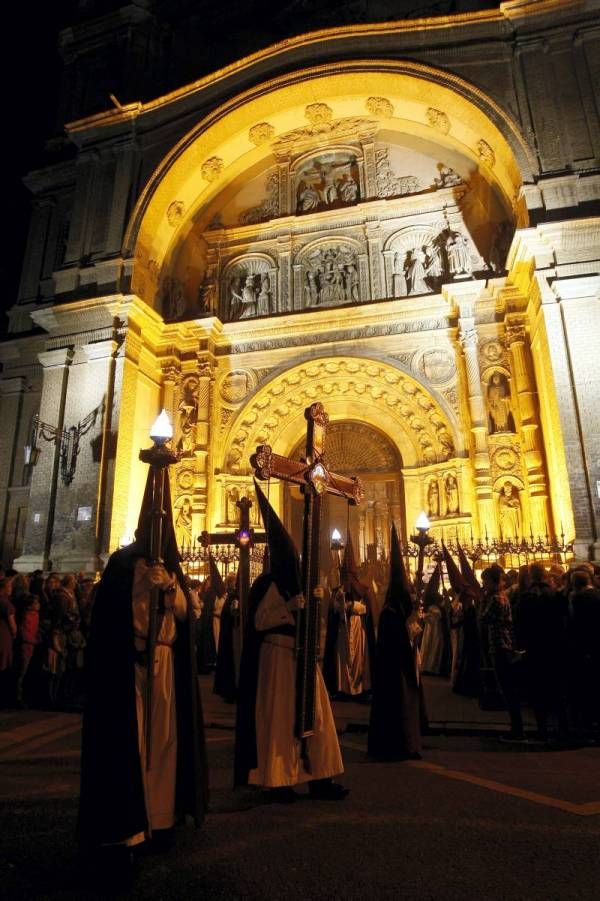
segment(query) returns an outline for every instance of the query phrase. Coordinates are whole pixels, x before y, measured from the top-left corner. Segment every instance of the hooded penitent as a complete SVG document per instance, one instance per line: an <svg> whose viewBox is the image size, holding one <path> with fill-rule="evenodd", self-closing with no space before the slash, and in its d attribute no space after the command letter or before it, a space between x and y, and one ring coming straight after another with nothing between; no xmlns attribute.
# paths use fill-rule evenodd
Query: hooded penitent
<svg viewBox="0 0 600 901"><path fill-rule="evenodd" d="M411 584L404 563L395 525L392 525L390 541L390 578L385 603L396 610L406 618L412 613L412 597Z"/></svg>
<svg viewBox="0 0 600 901"><path fill-rule="evenodd" d="M465 589L467 583L443 541L442 542L442 549L444 562L446 563L447 572L451 587L457 596Z"/></svg>
<svg viewBox="0 0 600 901"><path fill-rule="evenodd" d="M226 595L226 587L213 555L209 554L209 570L211 586L214 591L216 597L220 598Z"/></svg>
<svg viewBox="0 0 600 901"><path fill-rule="evenodd" d="M440 592L441 574L441 567L438 562L425 588L423 596L423 605L426 608L434 604L439 604L441 600Z"/></svg>
<svg viewBox="0 0 600 901"><path fill-rule="evenodd" d="M295 544L258 483L255 480L255 489L267 539L269 554L269 572L282 594L291 597L302 592L302 585L298 553Z"/></svg>
<svg viewBox="0 0 600 901"><path fill-rule="evenodd" d="M367 586L361 583L358 570L351 534L348 532L341 565L340 570L340 580L344 591L351 594L355 597L364 597L367 591Z"/></svg>
<svg viewBox="0 0 600 901"><path fill-rule="evenodd" d="M481 587L477 579L470 562L467 557L464 550L461 545L457 541L458 554L461 574L467 586L473 589L477 598L481 597Z"/></svg>
<svg viewBox="0 0 600 901"><path fill-rule="evenodd" d="M420 688L415 657L416 650L409 637L406 621L412 612L412 603L409 580L403 562L396 530L393 525L391 534L390 581L385 603L379 622L375 663L373 670L373 689L368 741L368 753L373 756L392 759L401 759L418 755L421 749L420 725L421 719Z"/></svg>
<svg viewBox="0 0 600 901"><path fill-rule="evenodd" d="M234 770L234 786L247 785L249 771L257 766L256 728L255 712L260 650L265 633L256 631L254 624L254 615L262 599L273 582L284 597L292 597L302 592L299 558L294 542L257 482L255 481L256 494L268 543L268 568L252 584L248 598L248 613L239 675Z"/></svg>
<svg viewBox="0 0 600 901"><path fill-rule="evenodd" d="M139 750L136 707L135 667L132 597L134 571L137 559L151 557L150 545L153 478L150 470L145 490L135 543L112 554L103 573L94 604L90 635L86 651L86 700L83 722L79 832L82 843L92 845L119 842L148 828ZM178 763L176 785L176 816L191 815L199 823L207 802L207 774L201 706L196 674L192 607L188 599L188 619L177 625L177 636L174 647L174 670L177 710ZM185 590L174 533L168 478L165 480L164 508L166 512L162 530L161 555L167 569L175 574Z"/></svg>

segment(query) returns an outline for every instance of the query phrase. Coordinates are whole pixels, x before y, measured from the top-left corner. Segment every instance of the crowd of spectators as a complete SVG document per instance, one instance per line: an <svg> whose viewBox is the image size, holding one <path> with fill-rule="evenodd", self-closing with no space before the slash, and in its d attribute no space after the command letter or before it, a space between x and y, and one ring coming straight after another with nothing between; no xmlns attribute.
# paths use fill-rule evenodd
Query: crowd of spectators
<svg viewBox="0 0 600 901"><path fill-rule="evenodd" d="M85 649L90 626L95 584L94 579L83 573L50 573L45 577L39 570L27 575L0 565L0 707L35 707L53 709L81 709L83 701L83 670Z"/></svg>

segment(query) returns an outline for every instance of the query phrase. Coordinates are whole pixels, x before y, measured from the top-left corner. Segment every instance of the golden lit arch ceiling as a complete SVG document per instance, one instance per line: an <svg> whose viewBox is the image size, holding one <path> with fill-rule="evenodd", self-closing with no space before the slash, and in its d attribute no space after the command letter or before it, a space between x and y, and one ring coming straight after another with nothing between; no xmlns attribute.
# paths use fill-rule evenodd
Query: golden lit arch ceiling
<svg viewBox="0 0 600 901"><path fill-rule="evenodd" d="M231 473L246 474L250 472L248 460L258 444L270 444L276 453L289 454L302 438L306 428L304 413L306 407L316 400L322 401L332 422L352 420L368 425L389 437L405 467L411 468L445 463L464 454L463 438L453 415L442 401L421 384L414 376L387 362L359 357L325 357L300 364L276 376L253 395L232 422L221 446L219 468Z"/></svg>
<svg viewBox="0 0 600 901"><path fill-rule="evenodd" d="M375 119L384 132L415 136L458 153L472 161L484 179L499 190L506 203L523 221L516 208L522 176L509 142L518 143L525 159L527 154L513 122L481 92L452 75L418 64L377 61L355 61L308 69L281 76L239 95L210 114L171 151L152 176L134 211L126 240L135 258L134 285L145 282L145 300L152 302L149 285L155 289L157 277L175 247L185 239L193 226L195 217L230 183L239 179L248 171L257 171L274 162L273 152L282 137L299 128L313 129L315 147L319 147L319 133L329 135L332 122L352 119ZM505 136L480 107L485 106L504 122ZM324 105L331 110L331 122L320 122L317 108L312 105ZM307 115L307 108L315 109L315 116Z"/></svg>

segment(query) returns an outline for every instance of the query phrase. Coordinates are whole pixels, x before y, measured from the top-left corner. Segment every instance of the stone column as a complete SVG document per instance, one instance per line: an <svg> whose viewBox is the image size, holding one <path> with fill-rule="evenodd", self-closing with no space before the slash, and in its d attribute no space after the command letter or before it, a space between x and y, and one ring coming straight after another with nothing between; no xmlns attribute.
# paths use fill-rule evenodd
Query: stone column
<svg viewBox="0 0 600 901"><path fill-rule="evenodd" d="M29 507L22 555L18 560L19 570L48 569L50 564L50 550L53 534L57 488L60 475L60 453L61 447L60 434L53 441L47 441L38 432L37 445L40 450L40 457L32 472ZM72 347L39 353L39 359L43 369L43 382L39 413L40 420L60 431L64 426L64 416L69 370L73 357Z"/></svg>
<svg viewBox="0 0 600 901"><path fill-rule="evenodd" d="M301 308L303 299L292 295L293 291L291 277L292 277L291 254L291 238L287 236L278 237L277 246L277 254L279 262L279 279L277 303L277 311L282 312L292 311L294 309Z"/></svg>
<svg viewBox="0 0 600 901"><path fill-rule="evenodd" d="M379 221L371 223L368 223L365 230L368 244L370 277L370 284L371 298L360 297L362 301L380 299L385 298L385 289L383 286L381 241L381 233Z"/></svg>
<svg viewBox="0 0 600 901"><path fill-rule="evenodd" d="M215 419L214 402L214 368L212 363L205 354L199 353L198 358L198 387L197 391L198 409L198 416L196 436L196 470L194 498L194 509L199 515L199 531L209 529L207 516L209 512L209 474L213 468L212 463L213 439Z"/></svg>
<svg viewBox="0 0 600 901"><path fill-rule="evenodd" d="M511 355L511 368L518 402L523 458L527 472L531 521L529 527L535 535L543 535L551 529L548 519L548 491L537 411L538 407L537 397L532 377L524 322L521 316L508 316L506 326L506 333ZM523 527L524 534L528 531L524 522ZM554 532L558 531L554 523Z"/></svg>
<svg viewBox="0 0 600 901"><path fill-rule="evenodd" d="M459 324L460 331L459 338L463 356L470 417L470 427L472 438L472 457L475 481L475 494L479 518L480 529L482 533L487 529L490 535L497 535L496 519L491 480L490 463L487 442L487 421L485 403L482 392L477 348L478 340L475 322L474 301L461 302Z"/></svg>
<svg viewBox="0 0 600 901"><path fill-rule="evenodd" d="M363 158L363 165L364 171L363 180L364 194L363 199L371 199L377 197L376 161L375 152L375 145L373 141L366 141L362 140Z"/></svg>

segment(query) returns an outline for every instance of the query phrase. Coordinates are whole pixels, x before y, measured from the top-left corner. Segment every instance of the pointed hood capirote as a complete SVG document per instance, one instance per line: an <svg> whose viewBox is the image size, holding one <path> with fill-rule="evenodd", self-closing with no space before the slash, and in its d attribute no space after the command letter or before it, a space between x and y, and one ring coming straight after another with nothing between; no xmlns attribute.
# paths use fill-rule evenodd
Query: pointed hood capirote
<svg viewBox="0 0 600 901"><path fill-rule="evenodd" d="M168 472L164 472L163 504L164 516L162 525L161 548L160 556L167 569L171 572L181 573L180 566L181 557L178 549L173 521L170 486ZM154 500L155 483L153 469L149 467L148 474L132 550L138 555L151 560L152 531L153 519L152 513Z"/></svg>
<svg viewBox="0 0 600 901"><path fill-rule="evenodd" d="M302 592L302 583L299 557L295 544L256 480L255 481L256 494L266 534L269 552L269 571L280 592L291 597Z"/></svg>
<svg viewBox="0 0 600 901"><path fill-rule="evenodd" d="M368 590L367 586L361 583L352 540L351 533L348 532L342 560L340 568L340 582L345 592L352 593L359 597L363 597Z"/></svg>
<svg viewBox="0 0 600 901"><path fill-rule="evenodd" d="M454 591L456 595L463 591L467 584L453 558L449 552L443 540L442 543L442 549L444 561L446 565L448 576L452 590Z"/></svg>
<svg viewBox="0 0 600 901"><path fill-rule="evenodd" d="M390 578L386 596L386 604L408 617L412 611L412 594L410 581L407 574L401 552L400 545L395 525L393 524L391 529L390 548Z"/></svg>
<svg viewBox="0 0 600 901"><path fill-rule="evenodd" d="M459 559L460 569L463 579L467 586L475 592L476 598L481 595L482 590L471 564L467 557L465 552L461 545L457 542L458 555Z"/></svg>
<svg viewBox="0 0 600 901"><path fill-rule="evenodd" d="M423 604L426 608L435 604L439 604L441 599L439 590L441 581L441 564L438 562L425 588L423 596Z"/></svg>
<svg viewBox="0 0 600 901"><path fill-rule="evenodd" d="M220 598L226 595L227 589L212 553L209 556L209 568L210 582L217 598Z"/></svg>

